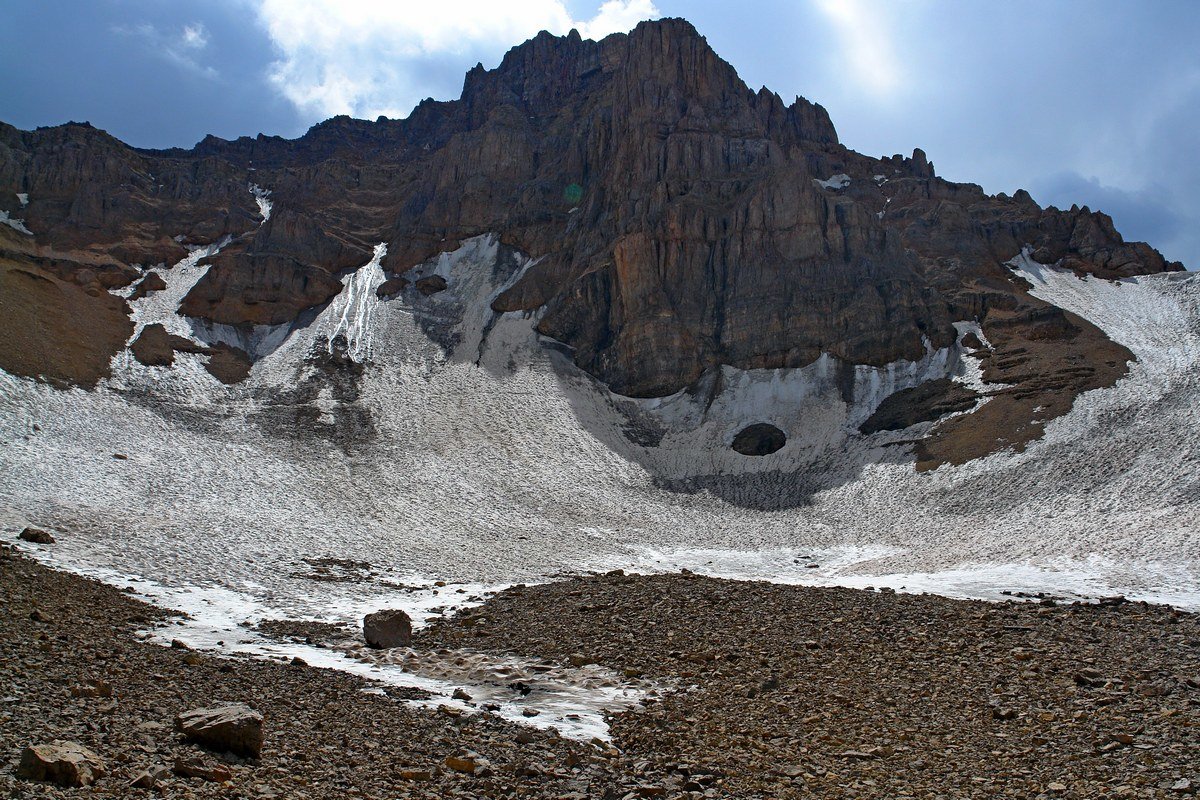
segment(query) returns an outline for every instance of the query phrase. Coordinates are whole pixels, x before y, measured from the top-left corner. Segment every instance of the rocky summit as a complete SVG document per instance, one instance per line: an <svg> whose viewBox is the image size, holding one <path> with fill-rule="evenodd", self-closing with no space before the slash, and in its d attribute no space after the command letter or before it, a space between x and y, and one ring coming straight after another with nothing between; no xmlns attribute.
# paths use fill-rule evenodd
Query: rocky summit
<svg viewBox="0 0 1200 800"><path fill-rule="evenodd" d="M388 287L402 288L412 267L488 233L534 262L491 300L492 311L533 314L537 333L569 346L575 364L622 396L659 397L701 386L724 366L752 370L805 367L827 354L845 366L882 366L960 344L954 321L975 322L989 345L980 352L991 401L919 444L921 464L957 463L1031 440L1081 392L1111 385L1124 374L1132 354L1084 319L1035 297L1004 265L1024 252L1037 262L1108 280L1181 269L1144 243L1126 243L1103 212L1041 208L1022 190L1011 197L939 178L923 151L877 159L845 148L823 107L798 97L791 105L765 89L754 93L686 20L665 19L598 41L543 33L510 51L495 70L471 69L458 101L423 101L406 120L332 118L294 141L264 136L227 141L210 136L190 150L136 150L83 122L26 132L0 126L0 208L19 223L0 227L0 278L3 288L0 366L12 373L91 387L133 333L127 305L111 292L137 283L129 298L156 291L149 267L181 261L193 247L225 242L202 277L179 299L178 311L209 333L205 343L172 338L148 328L133 351L145 364L170 365L174 352L206 352L210 370L224 381L244 380L256 353L213 336L214 327L241 331L300 323L343 291L342 276L367 262L380 243ZM433 294L445 276L427 276L421 292Z"/></svg>

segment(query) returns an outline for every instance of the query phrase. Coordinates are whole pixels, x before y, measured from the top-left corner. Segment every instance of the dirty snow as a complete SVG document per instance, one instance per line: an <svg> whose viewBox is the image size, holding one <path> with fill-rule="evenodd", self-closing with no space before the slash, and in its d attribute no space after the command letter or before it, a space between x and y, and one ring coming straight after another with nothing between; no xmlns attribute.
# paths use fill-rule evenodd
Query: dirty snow
<svg viewBox="0 0 1200 800"><path fill-rule="evenodd" d="M33 235L31 231L26 227L23 220L11 218L8 211L0 210L0 224L5 224L21 233L28 235Z"/></svg>
<svg viewBox="0 0 1200 800"><path fill-rule="evenodd" d="M262 217L262 222L269 220L273 206L273 204L270 198L272 192L261 187L258 184L252 183L248 187L251 194L254 196Z"/></svg>
<svg viewBox="0 0 1200 800"><path fill-rule="evenodd" d="M815 184L822 188L840 190L849 186L852 181L851 177L845 174L836 174L826 180L813 179Z"/></svg>

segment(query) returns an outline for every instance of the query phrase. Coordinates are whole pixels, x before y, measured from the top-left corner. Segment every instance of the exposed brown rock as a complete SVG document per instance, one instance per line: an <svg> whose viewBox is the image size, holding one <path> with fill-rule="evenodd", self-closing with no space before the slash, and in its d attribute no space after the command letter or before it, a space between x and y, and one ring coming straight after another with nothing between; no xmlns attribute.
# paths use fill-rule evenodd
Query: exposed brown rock
<svg viewBox="0 0 1200 800"><path fill-rule="evenodd" d="M991 399L974 413L950 419L917 444L917 470L932 469L944 463L960 464L998 450L1023 451L1028 444L1042 436L1046 423L1069 412L1078 393L1111 386L1124 375L1133 356L1127 348L1108 339L1097 327L1075 315L1028 297L1026 304L1013 310L994 309L984 321L984 332L994 348L982 361L985 382L1009 385L991 392Z"/></svg>
<svg viewBox="0 0 1200 800"><path fill-rule="evenodd" d="M919 423L933 421L949 413L966 411L973 407L978 396L976 392L948 378L924 382L915 387L899 391L887 397L860 427L861 432L868 434L889 430L901 430Z"/></svg>
<svg viewBox="0 0 1200 800"><path fill-rule="evenodd" d="M397 609L389 609L365 615L363 625L364 637L370 646L376 648L387 648L407 646L411 640L412 634L411 620L404 611Z"/></svg>
<svg viewBox="0 0 1200 800"><path fill-rule="evenodd" d="M395 296L408 286L409 281L401 276L394 276L389 278L379 285L376 290L376 295L381 298L387 299Z"/></svg>
<svg viewBox="0 0 1200 800"><path fill-rule="evenodd" d="M144 327L130 348L136 359L141 363L148 366L169 366L174 363L174 352L205 352L206 348L193 342L187 338L168 333L162 324L154 323Z"/></svg>
<svg viewBox="0 0 1200 800"><path fill-rule="evenodd" d="M232 780L233 774L229 767L225 765L206 758L195 756L191 757L177 757L174 763L173 772L177 775L187 778L198 778L209 782L222 783Z"/></svg>
<svg viewBox="0 0 1200 800"><path fill-rule="evenodd" d="M166 281L156 272L148 272L136 285L128 298L130 301L141 299L149 295L151 292L160 291L167 288Z"/></svg>
<svg viewBox="0 0 1200 800"><path fill-rule="evenodd" d="M226 705L189 710L176 717L175 727L186 739L218 752L229 752L239 755L257 758L261 754L263 743L263 715L242 703L234 703Z"/></svg>
<svg viewBox="0 0 1200 800"><path fill-rule="evenodd" d="M104 764L95 753L78 743L60 740L51 743L29 746L22 753L17 773L19 777L29 780L50 782L65 787L87 787L105 774Z"/></svg>
<svg viewBox="0 0 1200 800"><path fill-rule="evenodd" d="M11 373L50 381L90 387L109 374L111 358L124 347L133 330L125 301L104 291L91 294L76 284L64 281L29 259L0 256L0 367Z"/></svg>
<svg viewBox="0 0 1200 800"><path fill-rule="evenodd" d="M415 286L423 295L428 296L443 291L447 288L447 282L445 278L439 275L433 275L416 280Z"/></svg>
<svg viewBox="0 0 1200 800"><path fill-rule="evenodd" d="M253 362L249 355L241 349L222 343L216 343L207 350L209 358L205 365L206 370L224 384L234 384L246 379L250 372Z"/></svg>

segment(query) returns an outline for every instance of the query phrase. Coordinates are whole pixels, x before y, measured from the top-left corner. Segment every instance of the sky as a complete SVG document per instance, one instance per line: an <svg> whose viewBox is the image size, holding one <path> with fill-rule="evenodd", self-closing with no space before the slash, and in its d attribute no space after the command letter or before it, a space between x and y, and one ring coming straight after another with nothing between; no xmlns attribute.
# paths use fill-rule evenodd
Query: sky
<svg viewBox="0 0 1200 800"><path fill-rule="evenodd" d="M494 68L507 49L544 29L561 34L575 28L590 39L630 29L640 20L678 15L689 19L753 89L765 85L789 102L798 94L826 106L845 145L876 157L923 148L944 178L980 184L991 193L1027 188L1041 205L1086 205L1109 213L1127 239L1145 240L1192 269L1200 264L1200 0L1004 0L588 0L54 0L0 0L0 120L24 129L84 119L131 144L146 147L190 146L209 133L226 138L263 133L294 137L331 115L404 117L424 97L457 98L465 72L477 62Z"/></svg>

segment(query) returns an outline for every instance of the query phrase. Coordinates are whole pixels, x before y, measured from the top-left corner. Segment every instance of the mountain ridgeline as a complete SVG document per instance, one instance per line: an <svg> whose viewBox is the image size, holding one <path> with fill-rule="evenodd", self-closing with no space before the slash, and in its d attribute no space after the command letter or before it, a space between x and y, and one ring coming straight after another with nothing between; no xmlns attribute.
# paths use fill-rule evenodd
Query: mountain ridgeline
<svg viewBox="0 0 1200 800"><path fill-rule="evenodd" d="M750 90L687 21L667 18L597 41L543 33L509 51L497 69L468 71L460 100L420 103L406 120L332 118L295 140L263 136L227 141L210 136L188 151L134 149L83 122L25 132L0 124L0 253L0 368L62 385L95 386L134 333L126 300L111 291L137 283L134 293L158 290L144 267L183 260L191 247L228 241L180 303L179 313L204 324L242 330L296 323L343 291L342 276L370 262L376 244L385 243L383 301L403 291L438 292L446 282L416 284L409 270L477 235L497 234L502 245L536 260L491 302L494 312L528 312L538 333L569 346L575 364L619 395L648 399L696 387L725 366L745 370L805 367L827 353L846 369L919 359L930 350L968 347L981 361L990 400L966 414L974 396L946 379L896 394L881 411L895 426L955 413L917 443L918 466L958 463L1038 438L1045 422L1067 412L1080 392L1110 386L1125 374L1131 354L1088 321L1032 296L1004 264L1019 256L1106 280L1180 269L1147 244L1125 242L1102 212L1040 208L1025 191L989 196L978 186L939 179L923 151L877 159L844 148L824 108L801 98L787 106L776 93ZM216 344L209 356L223 382L244 377L253 355ZM192 343L159 334L160 363ZM271 192L266 219L251 186ZM980 332L963 335L954 322L974 322Z"/></svg>

